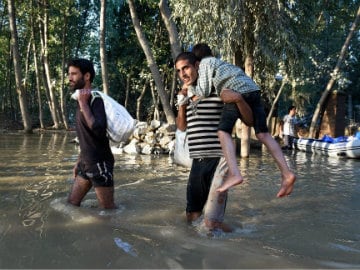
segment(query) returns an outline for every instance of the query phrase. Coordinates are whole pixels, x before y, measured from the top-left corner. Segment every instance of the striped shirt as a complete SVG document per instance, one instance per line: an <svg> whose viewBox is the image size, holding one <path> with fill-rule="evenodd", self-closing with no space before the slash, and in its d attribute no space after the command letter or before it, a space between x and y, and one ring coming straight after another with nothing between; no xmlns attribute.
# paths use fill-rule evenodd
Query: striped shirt
<svg viewBox="0 0 360 270"><path fill-rule="evenodd" d="M223 103L219 97L208 97L210 98L200 99L195 102L191 101L187 108L186 114L188 143L190 155L191 158L199 158L222 157L222 151L219 139L217 133L219 122L223 107Z"/></svg>
<svg viewBox="0 0 360 270"><path fill-rule="evenodd" d="M233 90L242 94L261 90L252 79L244 73L244 71L239 67L223 61L214 57L207 57L202 59L199 66L197 84L197 85L191 86L187 89L194 94L201 97L206 97L210 95L213 85L216 91L217 95L220 95L222 89L228 88Z"/></svg>

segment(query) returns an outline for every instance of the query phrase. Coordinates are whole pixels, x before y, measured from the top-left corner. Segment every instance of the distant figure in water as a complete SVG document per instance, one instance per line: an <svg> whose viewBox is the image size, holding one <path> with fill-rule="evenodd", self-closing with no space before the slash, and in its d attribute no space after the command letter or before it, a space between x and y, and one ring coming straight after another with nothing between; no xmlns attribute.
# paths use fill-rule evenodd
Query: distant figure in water
<svg viewBox="0 0 360 270"><path fill-rule="evenodd" d="M80 153L73 170L74 176L74 182L70 194L68 198L68 202L79 207L83 199L92 187L94 187L100 208L111 209L116 208L114 201L114 185L113 178L114 158L110 148L109 141L106 130L106 117L103 100L99 97L92 98L91 92L92 88L92 83L95 75L94 66L88 59L73 59L68 64L68 76L70 88L74 91L80 89L76 114L76 126L77 136L80 147Z"/></svg>
<svg viewBox="0 0 360 270"><path fill-rule="evenodd" d="M284 116L283 121L283 127L284 145L284 149L289 149L290 151L293 147L293 145L294 141L296 132L295 133L296 127L296 116L295 118L296 112L296 107L294 106L290 106L288 110L288 114Z"/></svg>

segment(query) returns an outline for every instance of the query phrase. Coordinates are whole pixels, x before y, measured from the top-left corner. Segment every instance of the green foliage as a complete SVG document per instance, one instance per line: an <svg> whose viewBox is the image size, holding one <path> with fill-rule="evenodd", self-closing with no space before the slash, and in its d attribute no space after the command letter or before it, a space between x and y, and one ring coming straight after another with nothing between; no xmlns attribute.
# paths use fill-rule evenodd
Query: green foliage
<svg viewBox="0 0 360 270"><path fill-rule="evenodd" d="M110 92L120 103L124 104L128 77L130 77L129 94L129 100L134 101L129 104L128 110L135 117L136 102L134 102L139 96L147 79L152 80L150 72L145 56L139 43L134 29L128 8L126 3L119 5L116 1L108 3L107 14L107 44L110 87ZM171 58L169 44L166 31L160 16L157 1L139 1L136 5L138 16L141 20L141 24L147 38L151 41L152 51L158 65L164 67L162 71L165 77L171 71L167 64ZM151 113L152 101L151 92L149 86L141 107L142 117L141 121L147 118L147 114Z"/></svg>
<svg viewBox="0 0 360 270"><path fill-rule="evenodd" d="M278 73L288 80L291 85L291 95L283 95L281 104L295 103L304 114L313 111L336 63L341 48L349 31L350 24L354 21L359 3L353 0L337 1L281 1L261 0L257 1L209 0L188 1L184 0L170 0L171 6L183 40L187 48L198 42L206 42L226 60L231 61L236 53L240 48L243 63L246 56L253 56L255 71L254 78L263 90L263 95L269 106L274 98L279 84L274 83L274 75ZM357 37L353 38L347 58L341 70L335 89L340 89L354 95L358 100L359 84L358 80L359 66L359 30Z"/></svg>
<svg viewBox="0 0 360 270"><path fill-rule="evenodd" d="M273 83L280 64L285 68L284 72L289 73L287 70L298 66L298 59L304 54L295 31L292 26L295 22L297 14L293 14L292 6L288 4L277 1L266 0L256 1L234 1L230 0L222 1L218 0L208 1L203 0L190 2L185 0L171 1L174 15L178 22L181 32L183 38L187 44L193 44L199 42L206 42L226 60L231 61L236 53L240 50L242 56L239 60L244 62L247 56L253 56L255 63L255 69L254 80L264 89L265 95L272 96L267 91Z"/></svg>
<svg viewBox="0 0 360 270"><path fill-rule="evenodd" d="M329 79L359 5L359 1L349 0L336 1L284 0L247 0L243 1L227 0L169 0L173 16L179 30L184 49L188 49L197 42L207 42L218 55L230 62L236 54L242 63L248 55L254 57L254 79L262 88L265 101L270 106L280 86L275 80L275 74L281 74L288 83L279 102L278 112L286 111L289 104L295 104L301 114L306 115L312 113ZM100 2L93 0L37 0L21 1L15 1L19 42L23 72L27 71L26 76L26 85L31 115L36 118L40 108L38 108L33 53L29 48L30 42L35 42L38 55L41 51L40 31L44 30L42 24L45 13L48 13L48 56L51 74L58 99L63 86L61 79L64 72L62 65L63 58L84 57L91 59L96 65L95 85L101 86L99 55L99 24ZM136 102L147 80L152 80L149 68L133 27L126 0L108 0L106 18L107 29L106 38L110 92L120 103L124 104L127 86L129 90L129 101L128 108L135 117ZM173 66L168 35L158 8L159 0L137 0L136 6L143 30L151 45L152 52L159 67L167 89L171 87ZM11 117L18 118L20 113L15 87L12 61L10 51L10 37L6 1L0 1L0 112L7 112ZM358 29L352 40L334 88L352 95L354 104L360 104L360 63L360 35ZM141 110L141 120L147 119L153 111L153 102L150 89L148 84ZM45 119L50 119L46 94L41 81L42 108L45 114ZM72 109L73 103L68 101L68 110ZM34 41L31 37L34 30Z"/></svg>

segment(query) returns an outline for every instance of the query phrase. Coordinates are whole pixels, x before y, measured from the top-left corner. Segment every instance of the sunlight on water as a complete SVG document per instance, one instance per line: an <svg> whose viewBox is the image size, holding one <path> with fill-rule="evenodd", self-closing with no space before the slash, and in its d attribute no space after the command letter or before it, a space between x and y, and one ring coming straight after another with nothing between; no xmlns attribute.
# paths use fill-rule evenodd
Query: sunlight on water
<svg viewBox="0 0 360 270"><path fill-rule="evenodd" d="M229 192L225 222L233 228L232 234L218 231L209 232L200 221L188 225L185 220L186 186L189 169L175 165L169 156L116 155L115 180L115 198L118 210L100 210L93 190L87 195L81 207L73 207L66 202L72 179L72 169L77 158L78 147L72 143L73 134L37 134L26 136L18 134L4 135L0 136L0 218L0 268L207 268L360 268L360 234L358 228L360 221L360 160L346 160L298 152L286 152L286 159L298 177L294 193L287 198L277 199L276 194L280 186L280 174L268 153L253 149L249 158L238 160L245 182Z"/></svg>

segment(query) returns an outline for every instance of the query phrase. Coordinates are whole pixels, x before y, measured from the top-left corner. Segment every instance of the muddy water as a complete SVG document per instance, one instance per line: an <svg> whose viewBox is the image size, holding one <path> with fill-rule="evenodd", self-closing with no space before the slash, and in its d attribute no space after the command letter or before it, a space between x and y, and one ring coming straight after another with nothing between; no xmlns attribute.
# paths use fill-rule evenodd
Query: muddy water
<svg viewBox="0 0 360 270"><path fill-rule="evenodd" d="M229 234L218 232L211 236L199 225L188 226L184 219L185 195L188 169L174 165L169 156L116 155L115 184L115 196L118 209L109 211L98 209L94 192L89 193L81 208L73 207L65 202L72 181L71 172L79 149L71 141L75 134L64 134L36 134L29 136L18 134L1 134L0 140L0 268L205 268L360 268L360 160L341 160L297 152L286 153L286 158L299 177L293 196L283 199L274 198L278 190L279 173L268 153L253 150L249 159L239 159L239 166L246 177L245 183L230 191L225 221L234 228L234 232Z"/></svg>

